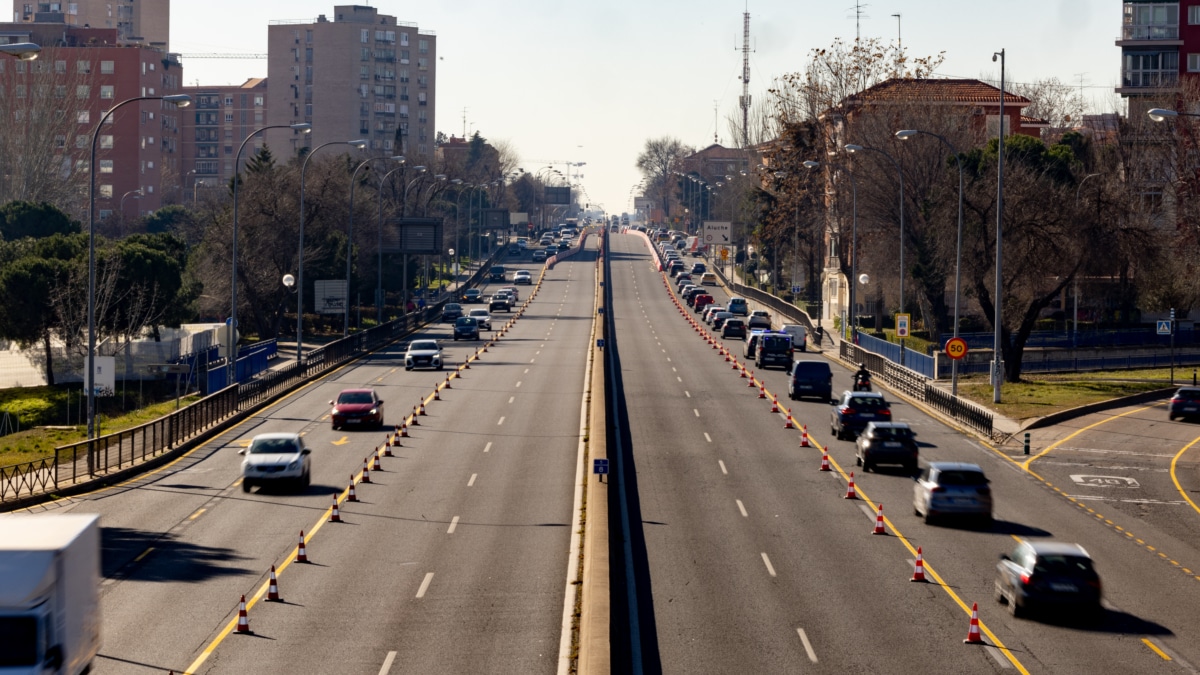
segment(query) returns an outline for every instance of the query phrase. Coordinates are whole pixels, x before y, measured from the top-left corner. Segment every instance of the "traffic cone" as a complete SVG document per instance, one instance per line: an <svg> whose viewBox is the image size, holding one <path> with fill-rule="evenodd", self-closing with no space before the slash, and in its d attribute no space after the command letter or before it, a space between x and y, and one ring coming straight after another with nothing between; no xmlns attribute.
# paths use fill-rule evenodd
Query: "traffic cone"
<svg viewBox="0 0 1200 675"><path fill-rule="evenodd" d="M355 488L355 483L352 476L349 484L347 502L358 502Z"/></svg>
<svg viewBox="0 0 1200 675"><path fill-rule="evenodd" d="M374 453L374 457L372 465L372 470L377 472L381 470L380 458L378 452Z"/></svg>
<svg viewBox="0 0 1200 675"><path fill-rule="evenodd" d="M406 423L401 426L400 433L400 437L409 437L409 435L407 429L407 423Z"/></svg>
<svg viewBox="0 0 1200 675"><path fill-rule="evenodd" d="M917 555L915 561L914 572L910 581L915 582L926 582L926 578L925 578L922 552L922 548L918 547Z"/></svg>
<svg viewBox="0 0 1200 675"><path fill-rule="evenodd" d="M424 416L426 415L424 403L422 402L420 406L419 413L420 416Z"/></svg>
<svg viewBox="0 0 1200 675"><path fill-rule="evenodd" d="M844 498L847 499L857 499L854 483L854 472L851 472L849 478L847 492Z"/></svg>
<svg viewBox="0 0 1200 675"><path fill-rule="evenodd" d="M450 375L447 375L446 382L445 380L444 388L448 389L452 388L451 385L451 379Z"/></svg>
<svg viewBox="0 0 1200 675"><path fill-rule="evenodd" d="M401 444L399 439L400 437L398 430L394 435L389 436L385 441L385 445L390 446L394 446L399 447Z"/></svg>
<svg viewBox="0 0 1200 675"><path fill-rule="evenodd" d="M791 429L795 428L794 426L793 419L791 414L790 409L787 409L787 416L784 428L787 429Z"/></svg>
<svg viewBox="0 0 1200 675"><path fill-rule="evenodd" d="M881 503L877 505L877 512L875 525L872 534L878 535L882 535L886 534L884 523L882 504Z"/></svg>
<svg viewBox="0 0 1200 675"><path fill-rule="evenodd" d="M770 412L773 413L779 413L780 411L777 398L773 396L772 399L772 406Z"/></svg>
<svg viewBox="0 0 1200 675"><path fill-rule="evenodd" d="M242 595L239 602L238 619L236 630L236 632L248 634L252 632L249 626L246 605L245 596Z"/></svg>
<svg viewBox="0 0 1200 675"><path fill-rule="evenodd" d="M747 378L748 376L745 367L742 367L739 377L742 378ZM752 377L748 383L749 388L754 386Z"/></svg>
<svg viewBox="0 0 1200 675"><path fill-rule="evenodd" d="M391 449L393 444L389 442L385 442L383 449L383 456L388 457L394 457L393 453ZM399 446L398 440L394 445ZM391 439L395 441L397 439Z"/></svg>
<svg viewBox="0 0 1200 675"><path fill-rule="evenodd" d="M339 506L336 493L333 497L333 501L331 513L330 517L329 522L342 522L340 517Z"/></svg>
<svg viewBox="0 0 1200 675"><path fill-rule="evenodd" d="M365 484L371 483L369 472L368 460L364 457L362 468L362 475L361 482Z"/></svg>
<svg viewBox="0 0 1200 675"><path fill-rule="evenodd" d="M831 471L830 463L827 451L823 451L821 463L819 470L823 472L827 472Z"/></svg>
<svg viewBox="0 0 1200 675"><path fill-rule="evenodd" d="M278 590L275 566L272 564L270 571L267 600L270 601L281 601Z"/></svg>
<svg viewBox="0 0 1200 675"><path fill-rule="evenodd" d="M729 362L731 361L729 352L726 350L722 348L721 350L724 355L724 360L725 362ZM736 369L736 364L732 367Z"/></svg>
<svg viewBox="0 0 1200 675"><path fill-rule="evenodd" d="M977 603L973 603L968 636L964 641L965 644L985 644L981 636L978 617L978 610Z"/></svg>
<svg viewBox="0 0 1200 675"><path fill-rule="evenodd" d="M398 436L400 434L401 430L401 425L394 425L394 434Z"/></svg>
<svg viewBox="0 0 1200 675"><path fill-rule="evenodd" d="M806 424L802 426L802 434L800 442L800 447L805 448L810 447L809 438L807 430L807 426Z"/></svg>
<svg viewBox="0 0 1200 675"><path fill-rule="evenodd" d="M760 389L758 397L760 399L765 399L766 397L765 386L760 383L759 388Z"/></svg>
<svg viewBox="0 0 1200 675"><path fill-rule="evenodd" d="M435 388L433 399L433 400L437 401L441 401L440 394L440 388Z"/></svg>
<svg viewBox="0 0 1200 675"><path fill-rule="evenodd" d="M419 414L417 406L414 406L413 410L412 417L410 424L413 426L419 426L420 424L418 418L417 420Z"/></svg>
<svg viewBox="0 0 1200 675"><path fill-rule="evenodd" d="M307 563L308 561L306 554L306 548L303 530L300 531L296 560L299 563Z"/></svg>

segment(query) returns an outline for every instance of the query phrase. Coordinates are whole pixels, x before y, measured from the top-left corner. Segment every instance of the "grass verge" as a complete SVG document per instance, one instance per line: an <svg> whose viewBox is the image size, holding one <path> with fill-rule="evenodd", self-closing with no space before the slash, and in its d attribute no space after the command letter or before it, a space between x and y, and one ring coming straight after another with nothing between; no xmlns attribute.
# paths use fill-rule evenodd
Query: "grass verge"
<svg viewBox="0 0 1200 675"><path fill-rule="evenodd" d="M993 404L993 389L986 375L973 375L959 378L959 394L986 408L1016 420L1025 420L1084 405L1172 386L1170 380L1170 369L1082 372L1076 373L1023 375L1020 383L1004 383L1002 390L1002 404ZM1176 368L1176 385L1185 383L1178 377L1186 371Z"/></svg>

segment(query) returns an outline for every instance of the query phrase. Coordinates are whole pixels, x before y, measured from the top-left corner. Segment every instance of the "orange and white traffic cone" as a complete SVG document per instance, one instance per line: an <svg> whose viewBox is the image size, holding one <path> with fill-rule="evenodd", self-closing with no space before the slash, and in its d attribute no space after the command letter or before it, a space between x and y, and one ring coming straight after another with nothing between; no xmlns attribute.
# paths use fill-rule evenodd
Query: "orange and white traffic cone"
<svg viewBox="0 0 1200 675"><path fill-rule="evenodd" d="M374 455L372 466L372 470L377 472L383 470L381 469L380 458L377 451Z"/></svg>
<svg viewBox="0 0 1200 675"><path fill-rule="evenodd" d="M267 601L279 601L281 600L278 589L275 566L272 564L270 571L268 590Z"/></svg>
<svg viewBox="0 0 1200 675"><path fill-rule="evenodd" d="M300 530L299 540L296 558L296 562L301 563L307 563L308 561L306 551L305 539L303 530Z"/></svg>
<svg viewBox="0 0 1200 675"><path fill-rule="evenodd" d="M413 407L412 420L409 424L412 426L419 426L420 424L418 418L419 414L417 405Z"/></svg>
<svg viewBox="0 0 1200 675"><path fill-rule="evenodd" d="M436 387L435 386L434 397L433 395L433 400L437 401L441 401L440 394L440 388Z"/></svg>
<svg viewBox="0 0 1200 675"><path fill-rule="evenodd" d="M333 497L332 509L330 517L329 522L342 522L340 516L339 506L336 493Z"/></svg>
<svg viewBox="0 0 1200 675"><path fill-rule="evenodd" d="M772 406L770 412L774 414L780 412L780 410L777 397L772 396Z"/></svg>
<svg viewBox="0 0 1200 675"><path fill-rule="evenodd" d="M807 426L806 424L802 426L802 435L800 441L800 447L805 448L810 447L809 437L807 430Z"/></svg>
<svg viewBox="0 0 1200 675"><path fill-rule="evenodd" d="M821 463L819 471L823 472L827 472L831 471L830 463L829 458L827 451L823 451Z"/></svg>
<svg viewBox="0 0 1200 675"><path fill-rule="evenodd" d="M422 402L420 405L419 411L419 415L421 416L425 416L426 415L424 403Z"/></svg>
<svg viewBox="0 0 1200 675"><path fill-rule="evenodd" d="M407 429L407 423L401 425L400 432L400 437L409 437L409 435Z"/></svg>
<svg viewBox="0 0 1200 675"><path fill-rule="evenodd" d="M444 386L444 388L448 389L452 388L451 385L451 379L450 375L447 375L446 380Z"/></svg>
<svg viewBox="0 0 1200 675"><path fill-rule="evenodd" d="M854 482L854 472L850 472L848 485L847 492L844 498L847 499L857 499Z"/></svg>
<svg viewBox="0 0 1200 675"><path fill-rule="evenodd" d="M787 429L791 429L795 428L793 420L790 409L787 409L787 415L784 428Z"/></svg>
<svg viewBox="0 0 1200 675"><path fill-rule="evenodd" d="M238 619L236 630L237 633L251 633L248 620L245 597L246 596L242 595L239 602Z"/></svg>
<svg viewBox="0 0 1200 675"><path fill-rule="evenodd" d="M985 644L981 637L978 615L978 610L977 603L973 603L968 636L964 641L965 644Z"/></svg>
<svg viewBox="0 0 1200 675"><path fill-rule="evenodd" d="M351 477L348 490L348 495L346 501L351 502L358 502L353 477L352 475Z"/></svg>
<svg viewBox="0 0 1200 675"><path fill-rule="evenodd" d="M369 472L370 471L367 458L364 458L362 468L362 475L361 482L365 484L371 483Z"/></svg>
<svg viewBox="0 0 1200 675"><path fill-rule="evenodd" d="M766 397L765 386L760 383L759 386L759 393L758 398L761 399L765 399Z"/></svg>
<svg viewBox="0 0 1200 675"><path fill-rule="evenodd" d="M398 439L392 438L394 439L386 440L383 446L383 455L386 457L392 457L394 456L391 449L393 446L393 442L396 446L400 446L399 445Z"/></svg>
<svg viewBox="0 0 1200 675"><path fill-rule="evenodd" d="M882 535L886 534L882 505L880 502L877 506L876 522L872 534L877 535Z"/></svg>
<svg viewBox="0 0 1200 675"><path fill-rule="evenodd" d="M745 378L749 377L748 387L754 387L754 379L752 376L748 376L746 368L743 366L740 373L740 378Z"/></svg>
<svg viewBox="0 0 1200 675"><path fill-rule="evenodd" d="M400 434L397 429L397 432L389 437L386 442L386 445L400 447L401 445L400 438Z"/></svg>
<svg viewBox="0 0 1200 675"><path fill-rule="evenodd" d="M918 547L913 574L910 581L915 582L926 582L923 560L922 548Z"/></svg>

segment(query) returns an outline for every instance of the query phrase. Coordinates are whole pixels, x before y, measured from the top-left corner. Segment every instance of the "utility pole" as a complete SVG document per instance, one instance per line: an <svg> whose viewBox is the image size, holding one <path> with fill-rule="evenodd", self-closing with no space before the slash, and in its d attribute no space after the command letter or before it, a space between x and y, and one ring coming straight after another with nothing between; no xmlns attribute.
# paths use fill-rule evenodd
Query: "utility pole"
<svg viewBox="0 0 1200 675"><path fill-rule="evenodd" d="M749 60L750 52L749 38L750 34L750 15L747 1L746 10L743 15L744 19L743 38L741 49L743 56L743 70L742 75L743 93L738 102L742 111L742 148L750 147L748 132L749 122L749 110L751 103L751 96L749 92L750 70Z"/></svg>

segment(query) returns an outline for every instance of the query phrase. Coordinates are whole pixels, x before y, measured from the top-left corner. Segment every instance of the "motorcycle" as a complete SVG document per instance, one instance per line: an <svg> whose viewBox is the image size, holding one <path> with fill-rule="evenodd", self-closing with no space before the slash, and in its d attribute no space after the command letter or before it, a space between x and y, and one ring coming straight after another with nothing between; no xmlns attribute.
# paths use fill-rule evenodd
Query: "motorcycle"
<svg viewBox="0 0 1200 675"><path fill-rule="evenodd" d="M860 391L871 392L871 384L869 376L857 375L854 382L853 390L857 392Z"/></svg>

